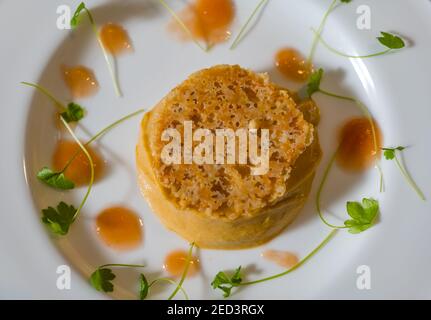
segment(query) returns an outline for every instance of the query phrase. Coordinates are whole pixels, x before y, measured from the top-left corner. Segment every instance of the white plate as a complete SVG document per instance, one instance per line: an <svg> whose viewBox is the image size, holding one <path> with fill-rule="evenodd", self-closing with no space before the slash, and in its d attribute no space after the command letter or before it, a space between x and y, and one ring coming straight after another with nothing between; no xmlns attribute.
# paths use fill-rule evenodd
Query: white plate
<svg viewBox="0 0 431 320"><path fill-rule="evenodd" d="M151 278L163 272L161 267L165 254L175 248L188 248L187 243L161 225L138 192L135 173L134 152L140 118L135 118L113 130L100 141L100 148L109 165L109 174L93 190L88 203L69 236L59 241L52 239L40 221L39 210L64 198L78 202L84 190L62 194L41 185L34 177L38 169L49 162L56 136L52 121L52 109L48 101L30 89L19 85L20 81L38 82L49 88L64 101L70 100L58 72L61 64L84 64L95 70L101 89L95 97L80 101L89 111L82 124L93 133L121 116L141 107L150 108L174 86L196 70L219 63L239 64L257 71L268 71L275 82L291 87L273 68L273 53L282 46L293 46L307 53L313 36L309 27L316 27L330 1L271 0L257 24L235 51L229 50L228 44L219 46L206 55L192 43L178 43L166 30L169 14L155 1L91 1L91 7L98 24L112 20L125 26L133 41L135 53L119 58L120 81L126 97L116 98L100 51L90 32L82 31L74 34L56 29L57 7L66 2L75 8L79 1L20 1L4 0L0 3L1 65L0 79L2 96L1 143L0 298L47 298L66 299L106 297L90 287L86 278L96 266L110 262L147 263L145 273ZM335 169L323 199L325 209L343 216L346 200L359 200L364 196L378 198L381 204L381 218L379 224L359 236L341 232L316 256L298 270L282 279L238 290L233 297L243 299L361 298L431 298L431 258L428 247L431 240L431 206L429 202L421 202L401 177L393 163L383 162L387 191L381 195L377 189L377 174L373 169L360 176L349 176ZM353 2L339 7L329 18L324 37L337 47L352 53L366 53L380 48L374 38L381 31L395 31L411 40L412 46L394 54L367 60L351 60L337 57L319 45L315 63L325 68L327 74L323 86L329 90L358 97L367 104L379 122L385 136L385 145L409 145L404 155L410 171L426 195L431 195L431 171L429 167L431 126L429 76L431 5L429 1L382 0ZM260 248L237 251L199 250L203 273L186 281L184 286L192 299L219 298L221 293L211 290L209 283L217 271L249 266L249 280L280 272L280 268L260 258L260 253L266 248L295 251L303 258L330 231L318 220L313 203L316 184L303 213L285 233ZM128 253L119 253L106 248L95 235L93 218L101 209L116 203L125 204L140 213L144 223L145 240L140 248ZM318 95L317 99L322 111L322 122L319 129L325 156L315 181L320 181L323 168L334 149L336 130L344 119L358 113L355 106ZM117 271L115 298L136 298L136 271ZM356 8L361 4L370 5L372 12L372 30L360 31L356 28ZM62 264L72 265L72 290L58 290L56 268ZM362 264L371 268L371 290L358 290L356 270ZM235 33L257 1L238 0ZM152 298L163 299L169 295L171 287L152 292ZM79 137L86 138L85 134L78 130Z"/></svg>

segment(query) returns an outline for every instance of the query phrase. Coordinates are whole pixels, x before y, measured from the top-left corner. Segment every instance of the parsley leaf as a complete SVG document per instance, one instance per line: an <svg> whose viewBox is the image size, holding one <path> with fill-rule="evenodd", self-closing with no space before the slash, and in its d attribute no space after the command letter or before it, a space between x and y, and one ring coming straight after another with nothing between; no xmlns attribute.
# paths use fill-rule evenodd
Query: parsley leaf
<svg viewBox="0 0 431 320"><path fill-rule="evenodd" d="M383 36L377 37L377 38L380 43L386 47L390 49L400 49L406 46L403 40L399 37L393 34L385 32L381 32L381 35Z"/></svg>
<svg viewBox="0 0 431 320"><path fill-rule="evenodd" d="M86 9L85 3L83 2L81 2L77 8L70 22L70 24L72 28L76 28L79 23L79 18L82 11Z"/></svg>
<svg viewBox="0 0 431 320"><path fill-rule="evenodd" d="M150 286L144 274L141 273L140 276L140 287L139 294L140 300L145 300L148 295L149 290Z"/></svg>
<svg viewBox="0 0 431 320"><path fill-rule="evenodd" d="M344 221L345 226L349 228L349 232L353 234L360 233L368 229L372 226L377 215L379 210L379 204L377 200L364 198L362 201L362 204L358 202L347 202L347 211L349 215L352 219Z"/></svg>
<svg viewBox="0 0 431 320"><path fill-rule="evenodd" d="M55 172L50 169L46 167L43 167L37 174L37 178L48 185L54 188L66 190L72 189L75 187L74 183L70 180L66 178L63 172Z"/></svg>
<svg viewBox="0 0 431 320"><path fill-rule="evenodd" d="M316 92L320 91L320 84L323 76L324 70L321 68L311 74L309 78L309 81L307 85L307 94L310 99L312 95Z"/></svg>
<svg viewBox="0 0 431 320"><path fill-rule="evenodd" d="M71 205L68 205L64 202L60 202L57 206L57 208L50 207L42 210L43 217L42 218L42 222L47 225L52 232L56 234L62 235L66 235L68 233L70 225L73 223L77 210Z"/></svg>
<svg viewBox="0 0 431 320"><path fill-rule="evenodd" d="M114 288L114 286L111 281L115 279L115 275L110 268L99 268L91 274L90 281L91 284L96 290L104 292L113 292Z"/></svg>
<svg viewBox="0 0 431 320"><path fill-rule="evenodd" d="M67 123L73 122L77 122L83 118L84 116L84 110L80 105L73 102L72 102L68 104L66 111L62 112L60 115L64 118Z"/></svg>
<svg viewBox="0 0 431 320"><path fill-rule="evenodd" d="M349 3L353 0L339 0L343 3Z"/></svg>
<svg viewBox="0 0 431 320"><path fill-rule="evenodd" d="M222 271L218 273L217 274L214 279L211 283L213 289L219 289L223 291L223 296L226 298L230 296L232 288L237 286L242 282L241 273L240 275L241 270L241 266L239 266L235 271L231 278L230 278L223 272Z"/></svg>
<svg viewBox="0 0 431 320"><path fill-rule="evenodd" d="M384 149L384 156L386 160L392 160L394 159L396 155L396 151L402 151L406 148L402 146L399 146L395 148L382 148L383 151Z"/></svg>

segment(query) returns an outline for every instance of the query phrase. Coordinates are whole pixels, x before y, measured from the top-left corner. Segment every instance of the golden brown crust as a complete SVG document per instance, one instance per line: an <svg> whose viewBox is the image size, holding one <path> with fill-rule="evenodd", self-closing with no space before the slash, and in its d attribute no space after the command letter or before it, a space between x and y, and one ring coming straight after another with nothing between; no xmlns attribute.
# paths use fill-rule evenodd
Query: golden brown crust
<svg viewBox="0 0 431 320"><path fill-rule="evenodd" d="M203 212L210 216L223 217L234 219L245 216L254 216L262 209L284 199L290 188L289 179L293 167L298 158L314 140L314 126L306 120L287 91L271 83L266 74L257 74L236 66L221 65L196 72L169 93L153 110L148 120L148 145L151 156L151 165L156 178L164 193L181 209L192 209ZM270 129L270 153L269 172L265 175L250 175L250 165L166 165L160 160L161 151L165 144L160 139L163 130L172 127L183 133L183 121L193 120L193 129L202 128L214 130L218 128L261 128Z"/></svg>

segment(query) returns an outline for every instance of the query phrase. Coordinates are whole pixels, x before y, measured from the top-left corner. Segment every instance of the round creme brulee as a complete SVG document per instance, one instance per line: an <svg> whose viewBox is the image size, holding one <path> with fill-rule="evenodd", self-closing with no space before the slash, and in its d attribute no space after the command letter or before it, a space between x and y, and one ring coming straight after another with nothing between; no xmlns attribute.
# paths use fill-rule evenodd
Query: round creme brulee
<svg viewBox="0 0 431 320"><path fill-rule="evenodd" d="M169 93L143 119L136 153L139 181L143 195L165 226L202 248L235 249L256 246L271 239L282 231L297 215L305 204L313 179L315 169L321 158L316 126L319 120L319 111L312 99L296 104L292 93L270 82L267 74L257 74L236 66L220 65L196 72ZM166 164L161 157L163 148L170 142L160 139L167 128L175 128L183 135L185 121L193 121L193 131L200 128L212 130L248 128L269 130L269 170L263 175L251 175L253 164Z"/></svg>

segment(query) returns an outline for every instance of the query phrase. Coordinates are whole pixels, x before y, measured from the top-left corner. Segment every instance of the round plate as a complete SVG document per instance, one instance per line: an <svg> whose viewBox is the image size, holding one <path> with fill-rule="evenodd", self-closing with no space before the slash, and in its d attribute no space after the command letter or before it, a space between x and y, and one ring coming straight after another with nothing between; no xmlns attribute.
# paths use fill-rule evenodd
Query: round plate
<svg viewBox="0 0 431 320"><path fill-rule="evenodd" d="M49 163L58 133L52 120L53 108L46 98L19 83L25 81L41 83L63 101L70 100L59 71L61 65L83 64L93 69L100 84L100 91L94 97L76 101L88 108L88 114L76 132L83 140L120 117L142 107L149 109L171 89L194 71L217 64L236 64L260 72L268 72L274 82L292 89L300 87L283 79L273 65L273 55L280 47L291 46L306 54L312 42L311 26L316 28L330 1L270 0L255 25L235 50L229 50L229 42L204 53L192 42L178 42L166 29L171 17L156 0L116 1L91 1L91 9L99 25L110 21L122 24L128 30L135 52L118 58L118 71L125 98L116 98L99 46L87 26L74 33L56 28L57 7L65 1L27 2L24 7L12 0L0 1L0 11L9 13L0 21L0 28L4 46L1 53L1 74L3 114L0 128L2 149L1 178L0 252L3 258L0 267L0 298L41 298L76 299L106 298L88 284L88 277L97 266L107 263L145 263L143 270L118 270L113 297L135 299L138 291L137 276L143 271L150 280L163 275L163 259L170 250L188 248L188 243L165 228L151 211L138 191L134 158L140 117L127 121L104 136L96 145L107 162L108 173L94 188L82 213L66 238L53 238L40 222L40 210L62 199L77 204L86 190L80 189L68 193L57 192L39 183L35 178L36 171ZM421 201L406 183L392 161L382 161L387 190L379 194L377 170L372 170L360 175L347 174L334 168L322 200L330 221L344 221L346 201L358 201L365 197L374 197L380 201L381 215L378 224L362 234L354 235L341 231L314 257L299 269L283 278L237 290L232 297L241 299L388 298L431 298L431 257L427 254L430 241L431 204ZM427 196L431 194L428 139L431 135L431 115L428 67L431 50L427 30L431 30L431 3L425 1L381 0L341 5L331 14L323 37L334 46L352 54L362 54L382 49L375 39L381 31L397 32L410 42L407 48L385 56L362 60L341 58L319 46L315 58L316 65L326 69L322 87L330 91L359 98L369 107L383 131L385 146L406 145L405 160L412 175ZM281 268L261 258L261 254L266 248L292 251L304 258L330 231L317 217L313 199L324 168L335 149L337 132L344 120L359 113L355 105L316 94L316 100L321 109L322 119L319 129L324 155L308 202L299 218L276 239L260 247L240 251L196 250L203 270L199 275L186 280L184 286L191 299L214 299L222 296L210 288L210 282L217 272L243 266L246 278L251 280L281 272ZM95 231L94 217L103 209L116 204L125 205L138 212L144 223L144 241L140 247L130 252L113 251L100 242ZM237 17L232 31L235 36L257 1L236 1ZM57 268L61 265L72 266L71 290L57 290ZM371 30L357 30L358 6L366 4L371 8ZM362 291L357 286L358 266L367 265L371 273L371 289ZM151 292L151 299L165 299L174 288L161 286ZM172 7L179 8L183 2L171 0ZM79 2L70 0L72 10Z"/></svg>

